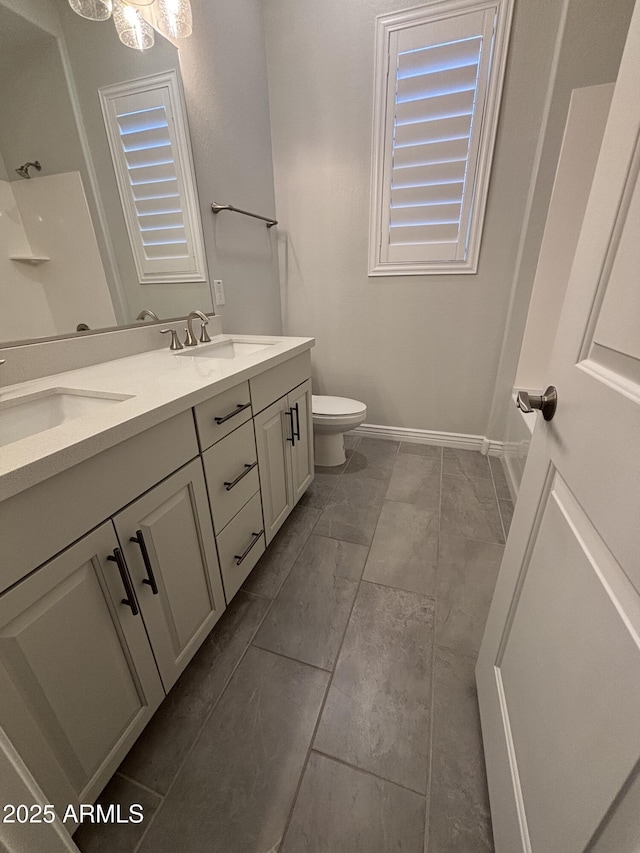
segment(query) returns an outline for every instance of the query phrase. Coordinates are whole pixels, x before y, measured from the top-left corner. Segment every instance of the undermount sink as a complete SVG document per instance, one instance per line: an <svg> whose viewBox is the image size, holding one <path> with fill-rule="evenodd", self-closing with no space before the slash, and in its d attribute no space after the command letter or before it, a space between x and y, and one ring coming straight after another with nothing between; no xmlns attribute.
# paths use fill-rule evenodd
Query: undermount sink
<svg viewBox="0 0 640 853"><path fill-rule="evenodd" d="M223 341L215 342L208 344L190 348L186 351L179 354L185 356L194 356L215 359L234 359L251 355L274 345L274 342L247 342L228 339Z"/></svg>
<svg viewBox="0 0 640 853"><path fill-rule="evenodd" d="M0 446L4 446L84 416L99 413L117 403L130 398L130 395L121 395L108 392L96 392L66 388L53 388L0 402Z"/></svg>

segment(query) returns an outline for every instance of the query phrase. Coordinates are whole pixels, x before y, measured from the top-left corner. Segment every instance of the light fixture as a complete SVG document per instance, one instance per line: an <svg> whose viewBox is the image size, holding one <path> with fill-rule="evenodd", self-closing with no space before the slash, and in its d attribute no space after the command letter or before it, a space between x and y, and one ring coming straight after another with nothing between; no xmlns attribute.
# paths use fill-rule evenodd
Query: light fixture
<svg viewBox="0 0 640 853"><path fill-rule="evenodd" d="M126 46L140 50L146 50L154 45L154 30L135 7L130 5L122 0L115 0L113 11L114 23L120 39Z"/></svg>
<svg viewBox="0 0 640 853"><path fill-rule="evenodd" d="M71 8L79 15L87 19L95 21L100 21L107 20L112 15L112 0L69 0Z"/></svg>
<svg viewBox="0 0 640 853"><path fill-rule="evenodd" d="M185 38L191 35L192 31L192 14L189 0L158 0L158 9L156 17L156 26L160 33L170 38Z"/></svg>
<svg viewBox="0 0 640 853"><path fill-rule="evenodd" d="M106 20L112 15L120 39L126 46L144 51L154 45L154 30L170 39L179 39L189 37L192 32L192 14L190 0L69 0L70 7L79 15L90 20L101 21Z"/></svg>

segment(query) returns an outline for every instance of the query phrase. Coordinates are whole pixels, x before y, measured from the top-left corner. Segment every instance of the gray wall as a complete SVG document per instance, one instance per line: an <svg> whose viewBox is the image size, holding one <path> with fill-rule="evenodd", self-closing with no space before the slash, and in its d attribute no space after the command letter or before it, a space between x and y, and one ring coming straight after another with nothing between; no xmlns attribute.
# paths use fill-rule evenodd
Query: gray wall
<svg viewBox="0 0 640 853"><path fill-rule="evenodd" d="M367 265L375 16L416 5L414 0L328 0L264 0L277 207L283 243L282 275L286 333L313 334L318 338L313 355L317 390L359 398L367 403L369 423L472 434L485 434L510 292L561 10L557 0L517 0L478 274L367 278Z"/></svg>
<svg viewBox="0 0 640 853"><path fill-rule="evenodd" d="M42 36L28 52L23 51L14 56L10 66L0 78L0 149L9 168L9 180L21 180L13 169L25 162L39 160L42 165L41 175L49 175L76 170L84 160L56 39L51 36ZM34 177L39 173L32 170Z"/></svg>
<svg viewBox="0 0 640 853"><path fill-rule="evenodd" d="M227 203L271 217L275 210L267 80L261 0L192 0L195 34L180 44L180 59L185 89L210 274L211 279L223 279L227 305L215 309L222 314L225 331L266 334L282 333L281 321L276 229L267 229L264 223L225 211L214 217L210 210L210 202Z"/></svg>

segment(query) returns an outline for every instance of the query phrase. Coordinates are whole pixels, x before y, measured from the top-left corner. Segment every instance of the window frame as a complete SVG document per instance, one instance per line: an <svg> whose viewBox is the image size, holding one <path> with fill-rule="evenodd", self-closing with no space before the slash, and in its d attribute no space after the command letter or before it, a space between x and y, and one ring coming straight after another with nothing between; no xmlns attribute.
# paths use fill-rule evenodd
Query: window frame
<svg viewBox="0 0 640 853"><path fill-rule="evenodd" d="M506 63L514 0L441 0L427 5L391 14L377 16L376 24L375 66L369 244L369 276L427 275L436 274L473 274L477 273L491 167L492 163ZM495 24L490 64L486 85L482 126L480 132L474 183L470 200L471 207L465 256L462 260L406 261L401 262L383 260L384 224L389 216L383 205L390 194L391 169L384 166L391 161L388 145L388 121L394 114L395 103L389 104L389 79L394 72L390 63L398 57L392 46L394 34L401 30L419 25L438 22L461 15L494 10Z"/></svg>
<svg viewBox="0 0 640 853"><path fill-rule="evenodd" d="M171 70L100 88L99 95L110 154L113 163L120 200L138 278L139 284L156 284L208 282L208 274L201 217L188 126L187 113L180 80L176 69ZM119 99L154 91L159 89L166 91L169 100L171 129L173 135L172 156L179 169L181 186L180 199L189 247L188 255L178 259L181 263L171 268L169 257L164 264L156 259L149 259L145 254L127 166L118 129L115 105Z"/></svg>

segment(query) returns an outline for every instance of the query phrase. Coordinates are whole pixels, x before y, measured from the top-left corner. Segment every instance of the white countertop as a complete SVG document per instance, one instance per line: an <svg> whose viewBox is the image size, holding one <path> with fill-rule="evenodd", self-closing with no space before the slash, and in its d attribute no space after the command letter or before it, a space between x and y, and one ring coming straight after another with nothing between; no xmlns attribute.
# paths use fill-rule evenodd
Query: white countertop
<svg viewBox="0 0 640 853"><path fill-rule="evenodd" d="M0 388L0 402L55 388L124 395L130 397L96 413L76 418L0 448L0 500L4 500L149 428L292 357L310 349L314 344L314 338L274 337L233 334L212 338L212 344L228 341L272 344L259 352L231 359L211 359L196 355L211 344L199 344L193 355L188 349L175 354L168 347Z"/></svg>

